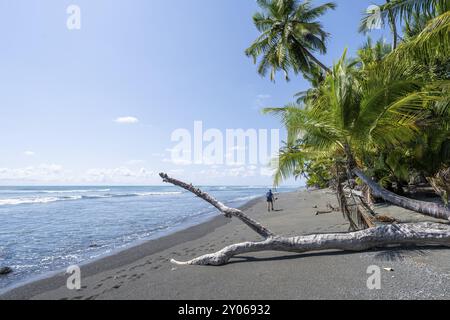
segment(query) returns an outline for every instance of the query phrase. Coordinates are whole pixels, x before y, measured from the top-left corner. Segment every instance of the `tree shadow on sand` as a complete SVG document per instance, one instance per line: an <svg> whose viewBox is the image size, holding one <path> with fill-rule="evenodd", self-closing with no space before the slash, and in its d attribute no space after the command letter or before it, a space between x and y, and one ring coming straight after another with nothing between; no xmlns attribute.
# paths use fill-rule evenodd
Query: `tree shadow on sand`
<svg viewBox="0 0 450 320"><path fill-rule="evenodd" d="M310 257L320 257L348 255L355 255L367 253L375 253L374 259L384 261L403 261L408 258L428 255L430 251L439 250L449 250L449 248L444 246L418 246L416 247L398 247L374 249L360 252L348 251L330 251L307 253L292 254L270 257L259 258L247 256L237 256L230 260L228 264L235 264L253 262L261 262L280 261L302 259Z"/></svg>

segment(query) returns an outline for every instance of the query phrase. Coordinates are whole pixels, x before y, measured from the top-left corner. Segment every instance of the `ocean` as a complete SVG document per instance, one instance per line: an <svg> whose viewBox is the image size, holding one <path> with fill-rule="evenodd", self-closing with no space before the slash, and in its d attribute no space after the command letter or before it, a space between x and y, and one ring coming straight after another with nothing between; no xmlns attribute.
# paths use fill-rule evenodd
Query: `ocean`
<svg viewBox="0 0 450 320"><path fill-rule="evenodd" d="M9 266L14 272L6 276L0 276L0 291L47 274L64 269L69 266L88 262L149 240L157 238L206 221L219 214L213 207L189 193L176 187L168 186L140 187L50 187L0 187L0 267ZM201 188L229 206L238 207L253 199L264 196L269 187L249 186L209 186ZM283 187L276 192L288 192L297 189L293 187Z"/></svg>

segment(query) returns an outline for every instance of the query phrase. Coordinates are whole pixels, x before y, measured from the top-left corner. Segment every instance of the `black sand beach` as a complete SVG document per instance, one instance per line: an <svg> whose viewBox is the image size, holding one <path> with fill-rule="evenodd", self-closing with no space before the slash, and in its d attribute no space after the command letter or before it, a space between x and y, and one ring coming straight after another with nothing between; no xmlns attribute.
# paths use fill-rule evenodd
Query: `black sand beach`
<svg viewBox="0 0 450 320"><path fill-rule="evenodd" d="M210 221L160 239L154 240L91 263L82 266L82 289L73 291L66 288L66 277L63 273L16 288L2 295L0 299L41 299L48 300L73 299L251 299L450 299L450 249L434 247L401 249L396 248L355 253L336 251L314 252L303 254L291 254L280 252L266 252L236 257L227 265L219 267L174 266L169 259L186 260L207 253L213 252L233 243L260 239L249 228L238 221L219 216ZM326 208L327 203L336 204L336 198L329 190L295 192L280 195L276 207L279 211L269 213L262 198L246 204L244 209L246 213L269 227L275 232L285 235L301 235L317 233L344 232L348 230L348 224L339 212L315 216L315 211ZM393 206L383 205L377 208L377 212L394 217L403 222L432 221L434 220ZM367 285L367 268L373 265L381 267L382 285L380 290L368 290Z"/></svg>

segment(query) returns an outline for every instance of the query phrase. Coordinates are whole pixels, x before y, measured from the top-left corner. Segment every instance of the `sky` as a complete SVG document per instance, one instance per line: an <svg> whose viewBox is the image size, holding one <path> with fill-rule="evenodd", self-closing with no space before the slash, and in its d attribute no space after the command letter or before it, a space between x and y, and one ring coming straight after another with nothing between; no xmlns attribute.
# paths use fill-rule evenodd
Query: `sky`
<svg viewBox="0 0 450 320"><path fill-rule="evenodd" d="M244 51L258 35L251 18L258 9L255 0L69 0L0 0L1 51L0 55L0 185L161 185L157 172L167 172L176 177L201 185L271 185L271 172L266 164L232 163L219 164L174 162L172 153L179 141L171 141L177 129L185 129L194 136L194 121L202 121L204 131L217 129L225 135L226 129L263 130L280 130L280 140L284 139L285 134L278 120L272 116L262 115L260 109L267 106L282 106L294 100L293 95L308 88L308 84L299 74L286 83L281 75L273 82L258 75L253 61L245 56ZM358 33L359 19L372 1L358 0L337 0L338 10L328 12L321 20L330 35L327 55L318 57L329 66L340 57L346 47L352 55L365 42L365 36ZM79 8L80 28L69 29L74 13L66 11L72 4ZM376 30L370 35L375 39L383 37L389 41L389 31ZM290 185L303 184L292 179L285 182Z"/></svg>

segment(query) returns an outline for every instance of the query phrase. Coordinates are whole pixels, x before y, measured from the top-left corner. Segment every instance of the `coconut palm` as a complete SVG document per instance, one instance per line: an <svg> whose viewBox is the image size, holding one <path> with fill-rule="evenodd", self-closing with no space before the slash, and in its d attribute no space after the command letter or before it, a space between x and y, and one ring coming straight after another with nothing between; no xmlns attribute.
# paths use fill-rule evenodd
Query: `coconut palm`
<svg viewBox="0 0 450 320"><path fill-rule="evenodd" d="M284 124L288 130L288 144L294 144L296 140L301 138L305 145L313 147L314 151L320 152L334 151L339 148L348 158L355 158L354 152L365 151L362 147L394 145L412 138L416 130L415 123L421 115L423 111L419 103L424 97L419 91L421 87L417 80L403 80L404 74L410 71L405 68L385 69L373 71L368 79L360 79L355 62L348 62L345 53L335 66L320 87L318 97L304 108L297 107L293 105L281 109L273 108L265 109L265 112L282 114Z"/></svg>
<svg viewBox="0 0 450 320"><path fill-rule="evenodd" d="M328 35L323 29L321 23L316 20L320 17L328 10L337 7L334 3L327 3L316 7L312 6L311 1L307 0L301 3L296 0L256 0L262 11L257 13L252 18L257 29L261 34L245 52L247 56L253 57L255 64L260 56L258 71L264 77L270 69L270 78L274 82L276 72L280 71L284 72L286 80L289 80L289 71L291 70L296 74L303 72L310 72L312 68L317 65L324 71L328 72L330 70L314 55L317 53L326 54L326 42Z"/></svg>
<svg viewBox="0 0 450 320"><path fill-rule="evenodd" d="M362 20L360 25L359 32L366 33L372 29L374 25L378 25L380 24L385 25L387 21L391 30L393 41L393 48L396 49L398 44L399 35L397 30L396 17L392 10L389 6L392 0L386 0L386 5L382 7L370 7L367 12L367 14Z"/></svg>
<svg viewBox="0 0 450 320"><path fill-rule="evenodd" d="M366 33L371 30L372 22L380 19L383 26L384 25L389 24L393 37L393 48L396 49L398 44L399 35L397 29L397 23L404 23L407 36L410 30L416 34L420 32L421 28L425 27L425 22L435 17L440 14L450 10L450 0L386 0L386 3L378 7L378 9L369 10L361 21L360 28L360 32Z"/></svg>
<svg viewBox="0 0 450 320"><path fill-rule="evenodd" d="M401 64L393 60L381 63L370 70L365 70L365 74L362 78L355 62L348 62L345 53L319 88L320 93L317 99L311 102L305 107L292 107L265 109L266 112L282 115L283 122L288 131L288 146L302 156L303 163L305 156L312 155L310 159L314 161L314 157L331 157L338 161L344 157L348 180L352 179L354 173L373 189L376 194L395 204L437 217L448 217L448 210L433 203L424 203L401 197L384 189L365 175L361 170L364 166L363 159L366 154L375 150L392 150L414 139L419 133L418 123L427 117L429 103L442 99L440 88L443 82L425 85L421 78L412 76L421 73L420 68L411 67L408 63ZM284 151L277 174L280 178L287 176L295 166L295 154ZM302 143L296 149L292 148L299 139Z"/></svg>
<svg viewBox="0 0 450 320"><path fill-rule="evenodd" d="M358 51L358 58L362 64L362 69L367 69L372 65L381 62L388 54L392 52L392 46L388 44L383 40L379 40L374 43L372 39L369 37L366 42Z"/></svg>

